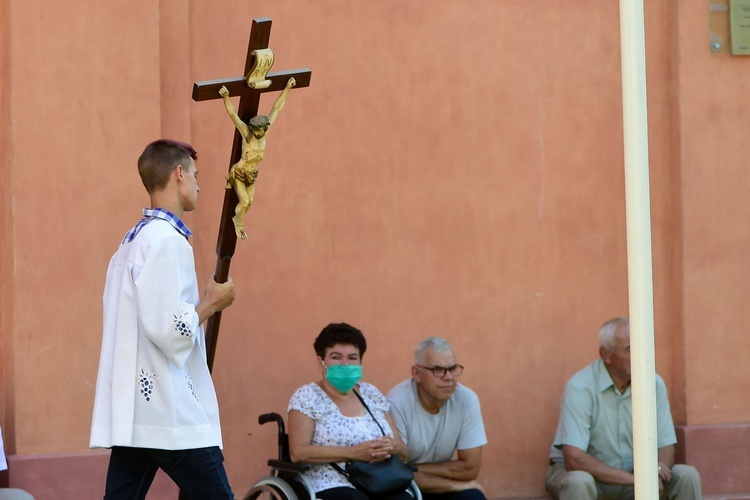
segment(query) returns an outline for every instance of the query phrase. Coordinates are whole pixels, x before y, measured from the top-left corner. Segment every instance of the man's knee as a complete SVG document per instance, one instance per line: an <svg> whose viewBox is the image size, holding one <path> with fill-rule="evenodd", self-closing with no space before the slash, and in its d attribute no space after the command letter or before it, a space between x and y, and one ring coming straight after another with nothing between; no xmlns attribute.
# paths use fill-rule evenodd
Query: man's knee
<svg viewBox="0 0 750 500"><path fill-rule="evenodd" d="M675 498L680 500L701 499L702 486L700 474L695 467L682 464L676 464L671 468L672 478L667 487L668 489L667 494L668 498Z"/></svg>
<svg viewBox="0 0 750 500"><path fill-rule="evenodd" d="M563 477L560 482L559 491L559 496L560 500L570 500L574 499L579 500L595 500L597 497L597 492L596 481L592 475L583 471L569 471Z"/></svg>

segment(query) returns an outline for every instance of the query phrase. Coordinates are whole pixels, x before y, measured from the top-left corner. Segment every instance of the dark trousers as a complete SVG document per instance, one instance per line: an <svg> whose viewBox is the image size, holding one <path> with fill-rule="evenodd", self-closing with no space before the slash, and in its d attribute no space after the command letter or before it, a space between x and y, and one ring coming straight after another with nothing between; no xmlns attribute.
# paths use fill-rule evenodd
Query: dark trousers
<svg viewBox="0 0 750 500"><path fill-rule="evenodd" d="M406 491L383 496L381 497L375 496L371 496L357 489L348 487L337 487L320 491L315 493L316 498L323 500L383 500L387 499L400 500L412 500L414 498L410 492Z"/></svg>
<svg viewBox="0 0 750 500"><path fill-rule="evenodd" d="M485 496L479 489L468 489L463 491L444 493L422 493L423 500L486 500Z"/></svg>
<svg viewBox="0 0 750 500"><path fill-rule="evenodd" d="M183 450L163 450L123 447L113 447L111 453L105 491L104 500L144 500L159 467L167 474L191 500L209 500L234 499L223 464L223 455L218 447L213 447Z"/></svg>

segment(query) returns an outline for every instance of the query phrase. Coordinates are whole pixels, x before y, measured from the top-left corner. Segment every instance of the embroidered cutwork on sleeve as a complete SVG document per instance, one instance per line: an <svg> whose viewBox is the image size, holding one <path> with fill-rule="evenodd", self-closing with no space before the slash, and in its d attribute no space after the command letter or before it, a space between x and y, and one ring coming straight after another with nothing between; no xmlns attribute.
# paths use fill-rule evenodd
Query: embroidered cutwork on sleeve
<svg viewBox="0 0 750 500"><path fill-rule="evenodd" d="M179 312L174 314L172 321L174 330L180 335L189 338L193 337L193 333L191 329L192 312L188 311L181 307Z"/></svg>

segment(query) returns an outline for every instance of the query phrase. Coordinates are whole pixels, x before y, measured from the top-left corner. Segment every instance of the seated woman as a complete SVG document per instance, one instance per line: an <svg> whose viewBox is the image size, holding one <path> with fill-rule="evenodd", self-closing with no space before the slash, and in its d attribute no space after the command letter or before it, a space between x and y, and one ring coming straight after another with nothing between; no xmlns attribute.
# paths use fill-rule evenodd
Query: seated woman
<svg viewBox="0 0 750 500"><path fill-rule="evenodd" d="M324 500L375 498L354 488L344 475L329 464L335 462L344 469L346 461L356 460L374 462L385 460L394 454L406 461L408 449L402 441L388 412L390 406L383 394L373 385L360 381L362 374L361 360L366 349L366 341L361 331L345 323L327 325L314 342L319 368L323 376L322 380L302 386L293 395L288 406L288 429L290 454L293 461L310 464L310 469L304 473L314 489L317 498ZM406 491L388 496L393 499L411 499L413 495ZM354 392L358 392L373 415L369 414Z"/></svg>

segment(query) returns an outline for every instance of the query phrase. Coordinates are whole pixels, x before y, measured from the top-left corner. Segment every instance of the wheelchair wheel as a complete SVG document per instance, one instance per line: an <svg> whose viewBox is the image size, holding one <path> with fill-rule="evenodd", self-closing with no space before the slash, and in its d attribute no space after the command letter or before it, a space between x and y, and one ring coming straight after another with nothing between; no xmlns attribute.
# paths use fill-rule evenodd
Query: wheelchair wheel
<svg viewBox="0 0 750 500"><path fill-rule="evenodd" d="M274 476L268 476L256 482L242 500L298 500L297 496L291 487L286 481Z"/></svg>
<svg viewBox="0 0 750 500"><path fill-rule="evenodd" d="M278 491L275 487L267 485L260 486L254 487L245 495L244 500L285 500L286 498L282 493Z"/></svg>
<svg viewBox="0 0 750 500"><path fill-rule="evenodd" d="M409 488L409 492L414 496L415 500L422 500L422 497L421 492L415 481L412 481Z"/></svg>

